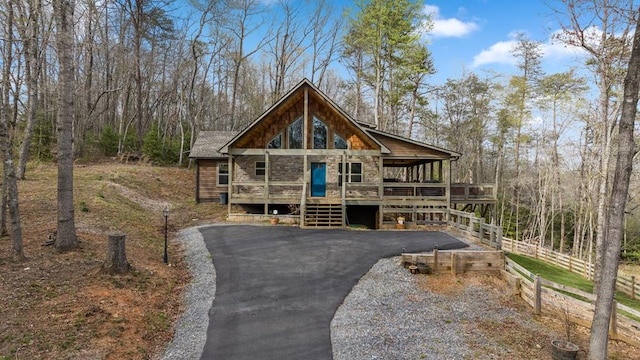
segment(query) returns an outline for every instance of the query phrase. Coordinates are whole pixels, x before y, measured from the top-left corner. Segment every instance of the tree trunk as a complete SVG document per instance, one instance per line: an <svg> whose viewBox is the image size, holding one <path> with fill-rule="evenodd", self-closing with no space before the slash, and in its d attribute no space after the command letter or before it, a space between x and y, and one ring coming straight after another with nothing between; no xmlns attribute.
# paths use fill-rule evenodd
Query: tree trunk
<svg viewBox="0 0 640 360"><path fill-rule="evenodd" d="M4 51L2 80L5 85L3 89L1 106L0 125L0 147L2 152L3 166L3 189L6 184L6 200L8 208L11 222L10 235L12 241L13 257L14 261L24 261L24 257L18 205L18 192L17 183L13 161L13 154L8 125L10 121L9 116L12 111L9 103L10 89L11 70L13 50L13 4L7 3L8 7L5 39L3 53Z"/></svg>
<svg viewBox="0 0 640 360"><path fill-rule="evenodd" d="M619 127L618 149L608 219L603 241L605 245L603 254L599 286L598 286L589 347L589 360L605 359L607 355L608 333L616 282L622 238L624 215L628 195L629 183L633 165L633 157L637 151L634 139L634 125L636 116L638 99L638 92L640 88L640 16L637 16L636 28L633 43L633 47L624 84L624 98Z"/></svg>
<svg viewBox="0 0 640 360"><path fill-rule="evenodd" d="M130 265L127 261L126 254L126 235L122 233L108 234L108 242L106 260L102 267L101 272L110 275L127 273L130 269Z"/></svg>
<svg viewBox="0 0 640 360"><path fill-rule="evenodd" d="M78 246L75 227L73 187L73 134L72 130L74 113L73 59L72 54L73 32L73 4L66 0L57 0L53 1L57 32L56 36L59 62L60 67L59 74L59 95L57 127L58 137L58 179L57 202L57 237L55 245L58 251L65 251L73 249Z"/></svg>
<svg viewBox="0 0 640 360"><path fill-rule="evenodd" d="M20 151L16 177L20 180L25 180L26 166L28 160L32 137L36 121L38 110L38 82L40 71L40 65L38 35L38 23L40 11L40 5L39 1L33 0L28 1L30 17L25 29L19 32L22 34L25 50L25 77L28 93L27 105L28 113L24 139Z"/></svg>

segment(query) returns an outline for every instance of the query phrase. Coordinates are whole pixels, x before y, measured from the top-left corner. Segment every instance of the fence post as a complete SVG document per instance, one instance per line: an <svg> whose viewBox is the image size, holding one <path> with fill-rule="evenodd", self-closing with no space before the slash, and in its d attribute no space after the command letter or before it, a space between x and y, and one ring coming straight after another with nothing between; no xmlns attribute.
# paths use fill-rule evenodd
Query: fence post
<svg viewBox="0 0 640 360"><path fill-rule="evenodd" d="M609 330L610 332L610 337L613 339L617 339L617 301L614 299L612 303L612 308L611 313Z"/></svg>
<svg viewBox="0 0 640 360"><path fill-rule="evenodd" d="M573 257L571 256L569 256L568 263L569 261L568 267L569 265L569 272L573 272L572 265L572 261Z"/></svg>
<svg viewBox="0 0 640 360"><path fill-rule="evenodd" d="M455 252L451 252L451 274L454 276L456 276L456 270L457 272L456 266L457 268L457 262L456 264L457 257Z"/></svg>
<svg viewBox="0 0 640 360"><path fill-rule="evenodd" d="M433 251L434 264L433 265L433 272L436 273L438 265L438 250L436 247Z"/></svg>
<svg viewBox="0 0 640 360"><path fill-rule="evenodd" d="M536 274L534 277L534 306L536 316L541 314L541 307L542 303L541 294L541 287L540 276Z"/></svg>
<svg viewBox="0 0 640 360"><path fill-rule="evenodd" d="M503 238L502 234L503 228L502 230L502 225L496 225L496 230L497 228L496 235L497 239L496 240L499 246L495 249L499 250L502 250L502 242ZM513 251L513 240L511 244L511 245Z"/></svg>
<svg viewBox="0 0 640 360"><path fill-rule="evenodd" d="M631 298L635 300L636 297L635 292L635 276L632 275L631 278Z"/></svg>

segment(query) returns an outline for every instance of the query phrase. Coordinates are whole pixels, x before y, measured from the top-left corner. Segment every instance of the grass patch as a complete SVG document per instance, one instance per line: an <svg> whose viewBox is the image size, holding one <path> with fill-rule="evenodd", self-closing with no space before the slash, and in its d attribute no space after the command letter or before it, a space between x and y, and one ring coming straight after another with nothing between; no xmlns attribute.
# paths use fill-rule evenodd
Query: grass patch
<svg viewBox="0 0 640 360"><path fill-rule="evenodd" d="M550 281L584 291L584 292L593 293L593 282L576 273L574 273L562 268L545 262L541 260L521 255L511 253L506 255L511 259L531 272L539 275L543 278ZM623 304L633 309L640 311L640 301L631 299L629 295L617 290L615 297L619 304ZM586 301L586 299L574 294L562 292L581 301ZM637 317L625 313L625 315L637 321L640 321Z"/></svg>
<svg viewBox="0 0 640 360"><path fill-rule="evenodd" d="M544 262L544 261L521 255L513 254L514 253L508 255L509 258L533 273L539 275L543 278L554 282L575 288L586 292L593 293L593 282L585 278L578 274L570 272L560 267Z"/></svg>

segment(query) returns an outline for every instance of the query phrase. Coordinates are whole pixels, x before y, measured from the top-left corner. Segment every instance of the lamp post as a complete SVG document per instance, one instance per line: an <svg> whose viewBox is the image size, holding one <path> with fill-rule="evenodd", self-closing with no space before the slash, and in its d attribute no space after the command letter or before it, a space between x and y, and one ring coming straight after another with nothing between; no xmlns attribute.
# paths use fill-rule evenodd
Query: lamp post
<svg viewBox="0 0 640 360"><path fill-rule="evenodd" d="M165 219L164 226L164 264L168 264L167 240L167 225L168 223L169 209L167 205L163 211L164 221Z"/></svg>

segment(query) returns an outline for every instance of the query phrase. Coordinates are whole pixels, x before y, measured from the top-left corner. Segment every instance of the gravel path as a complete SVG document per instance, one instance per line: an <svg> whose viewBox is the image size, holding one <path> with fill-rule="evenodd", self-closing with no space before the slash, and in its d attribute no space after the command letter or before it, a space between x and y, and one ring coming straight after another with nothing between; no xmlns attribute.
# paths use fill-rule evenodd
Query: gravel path
<svg viewBox="0 0 640 360"><path fill-rule="evenodd" d="M495 296L482 287L466 284L455 296L435 294L420 288L416 281L429 281L431 276L413 275L400 265L400 257L379 260L358 283L335 313L331 327L334 360L373 359L484 359L509 358L510 348L485 337L474 325L480 322L498 324L518 317L516 311L503 305ZM524 323L525 330L540 331L539 325L532 323Z"/></svg>
<svg viewBox="0 0 640 360"><path fill-rule="evenodd" d="M180 231L176 239L184 246L185 256L192 276L192 280L184 294L185 312L179 321L172 341L160 358L164 360L183 359L196 360L200 359L206 341L209 318L209 311L215 296L216 286L216 273L210 256L198 227L193 227Z"/></svg>

